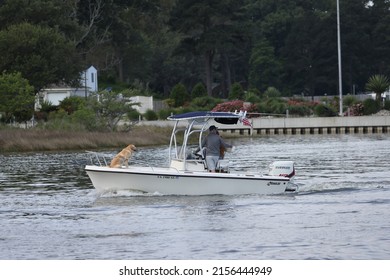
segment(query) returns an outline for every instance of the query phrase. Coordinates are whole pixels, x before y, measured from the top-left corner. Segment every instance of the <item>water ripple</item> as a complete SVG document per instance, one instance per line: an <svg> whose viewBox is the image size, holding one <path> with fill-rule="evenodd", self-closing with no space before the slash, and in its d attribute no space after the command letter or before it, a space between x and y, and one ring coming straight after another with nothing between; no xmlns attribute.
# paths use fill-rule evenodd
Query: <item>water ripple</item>
<svg viewBox="0 0 390 280"><path fill-rule="evenodd" d="M272 160L295 160L297 172L295 181L302 191L298 194L264 196L258 195L223 196L168 196L130 192L96 193L84 171L84 166L88 161L88 156L85 152L57 153L32 153L0 155L0 259L390 259L390 214L389 210L390 199L390 135L304 135L226 139L237 148L226 155L235 165L236 170L248 168L255 172L266 172ZM167 146L142 148L133 157L132 164L148 162L154 165L166 165ZM109 158L118 151L103 151Z"/></svg>

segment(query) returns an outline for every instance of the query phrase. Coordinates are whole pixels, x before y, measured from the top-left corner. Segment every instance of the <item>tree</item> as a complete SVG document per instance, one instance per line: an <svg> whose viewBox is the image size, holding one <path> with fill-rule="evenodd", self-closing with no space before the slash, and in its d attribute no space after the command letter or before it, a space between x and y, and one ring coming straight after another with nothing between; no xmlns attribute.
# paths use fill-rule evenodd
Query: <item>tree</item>
<svg viewBox="0 0 390 280"><path fill-rule="evenodd" d="M340 2L340 21L341 43L343 88L343 91L352 93L357 87L360 91L364 90L364 86L370 73L383 72L378 68L378 64L386 59L386 56L383 52L377 56L378 51L374 45L374 41L378 41L377 36L382 37L387 32L384 30L378 34L373 34L376 26L375 20L370 15L371 9L367 1L344 0ZM374 18L380 18L383 16L378 14Z"/></svg>
<svg viewBox="0 0 390 280"><path fill-rule="evenodd" d="M390 74L390 59L389 55L390 39L390 1L386 0L377 0L373 1L369 1L373 3L366 9L369 13L369 20L367 20L367 26L366 30L368 31L369 37L370 54L369 59L367 59L362 67L365 67L371 70L371 73L383 73L389 76ZM364 48L367 48L367 45L363 45ZM363 23L359 20L359 24Z"/></svg>
<svg viewBox="0 0 390 280"><path fill-rule="evenodd" d="M180 84L175 85L172 90L170 95L170 99L174 100L174 107L176 107L183 106L188 100L189 102L189 97L190 97L185 87L182 83L178 83Z"/></svg>
<svg viewBox="0 0 390 280"><path fill-rule="evenodd" d="M79 35L82 31L80 26L77 21L77 3L82 1L66 0L4 0L0 5L0 29L4 29L14 25L16 25L27 22L33 25L37 25L50 28L55 29L69 39L76 42L81 35Z"/></svg>
<svg viewBox="0 0 390 280"><path fill-rule="evenodd" d="M242 1L233 0L223 1L215 0L201 1L183 0L178 2L172 13L170 24L173 29L183 34L181 47L191 51L196 56L201 56L203 60L207 92L210 97L212 95L213 71L213 62L218 50L220 50L223 57L222 62L226 64L227 60L226 54L227 46L232 44L239 35L237 31L234 27L234 22L238 17L238 13L242 5ZM226 65L221 67L226 71ZM229 77L229 74L224 75Z"/></svg>
<svg viewBox="0 0 390 280"><path fill-rule="evenodd" d="M67 41L60 33L53 29L45 27L37 26L27 23L23 23L16 25L10 26L6 29L0 31L0 71L7 71L11 72L15 71L20 72L25 79L27 79L37 92L50 84L65 83L74 85L78 83L82 67L74 46L71 42Z"/></svg>
<svg viewBox="0 0 390 280"><path fill-rule="evenodd" d="M251 86L263 91L269 86L276 86L280 84L280 62L276 59L273 47L265 40L258 43L252 48L252 52L250 58L250 63L249 82Z"/></svg>
<svg viewBox="0 0 390 280"><path fill-rule="evenodd" d="M136 110L131 107L139 103L133 103L123 98L122 94L117 92L104 90L90 96L88 100L90 108L94 111L96 115L96 119L105 127L109 129L109 131L115 131L119 123L127 113Z"/></svg>
<svg viewBox="0 0 390 280"><path fill-rule="evenodd" d="M236 100L243 99L245 93L242 87L239 83L234 83L231 88L230 92L229 93L229 100Z"/></svg>
<svg viewBox="0 0 390 280"><path fill-rule="evenodd" d="M204 83L198 82L194 87L191 92L191 99L193 99L199 97L207 96L207 92L203 84Z"/></svg>
<svg viewBox="0 0 390 280"><path fill-rule="evenodd" d="M176 0L156 0L144 1L140 0L128 1L111 1L95 0L95 2L100 1L104 8L100 19L96 23L96 32L99 34L105 34L109 36L101 44L96 46L90 50L86 56L87 61L95 65L100 70L101 76L130 84L134 81L138 80L155 87L162 91L167 90L166 83L176 84L179 81L172 78L183 75L177 75L177 69L181 67L182 63L178 63L180 60L172 61L171 54L176 47L178 39L176 34L168 29L165 23L168 19L170 11ZM82 1L80 12L80 20L85 24L88 20L89 8L88 1Z"/></svg>
<svg viewBox="0 0 390 280"><path fill-rule="evenodd" d="M297 5L295 12L292 16L290 29L285 39L285 43L281 50L279 59L284 62L281 81L290 81L281 85L277 85L284 93L288 92L290 94L322 95L328 92L334 92L337 88L337 73L337 55L337 41L336 24L332 24L336 19L331 12L326 10L314 9L314 2L306 1L300 5Z"/></svg>
<svg viewBox="0 0 390 280"><path fill-rule="evenodd" d="M48 83L69 82L78 78L80 71L93 64L99 71L101 85L109 81L111 87L120 82L123 88L137 80L146 85L160 98L168 97L174 85L180 82L188 89L192 89L199 81L203 81L209 95L216 94L226 99L233 83L238 82L245 88L255 87L262 91L271 86L276 86L284 95L303 94L336 94L338 85L337 65L336 0L296 0L286 1L264 0L147 0L2 0L0 6L0 71L19 71L37 91ZM390 16L390 0L344 0L340 2L342 64L344 92L362 92L369 77L375 72L390 76Z"/></svg>
<svg viewBox="0 0 390 280"><path fill-rule="evenodd" d="M13 119L19 122L23 122L31 119L33 115L34 105L34 88L30 85L28 81L22 77L21 73L8 73L4 72L0 77L0 112L4 113L3 119L7 122Z"/></svg>
<svg viewBox="0 0 390 280"><path fill-rule="evenodd" d="M388 90L389 86L390 86L390 82L389 78L384 75L377 74L370 77L366 85L366 89L375 93L376 95L376 100L379 101L381 100L381 94Z"/></svg>

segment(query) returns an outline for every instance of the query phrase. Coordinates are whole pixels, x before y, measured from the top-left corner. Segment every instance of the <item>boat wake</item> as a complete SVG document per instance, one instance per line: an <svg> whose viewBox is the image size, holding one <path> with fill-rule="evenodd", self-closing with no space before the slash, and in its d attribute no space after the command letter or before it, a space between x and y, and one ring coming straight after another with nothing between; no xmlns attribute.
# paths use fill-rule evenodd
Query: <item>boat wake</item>
<svg viewBox="0 0 390 280"><path fill-rule="evenodd" d="M162 194L155 192L157 193L148 193L140 191L132 190L111 190L107 191L95 191L96 195L101 198L121 197L135 197L140 196L144 197L151 196L162 196Z"/></svg>
<svg viewBox="0 0 390 280"><path fill-rule="evenodd" d="M390 184L378 184L377 182L367 183L356 184L355 182L334 183L328 182L322 182L324 183L319 183L308 185L299 186L299 191L300 189L299 195L321 194L332 193L339 193L343 192L344 193L362 191L369 190L386 189L390 189Z"/></svg>

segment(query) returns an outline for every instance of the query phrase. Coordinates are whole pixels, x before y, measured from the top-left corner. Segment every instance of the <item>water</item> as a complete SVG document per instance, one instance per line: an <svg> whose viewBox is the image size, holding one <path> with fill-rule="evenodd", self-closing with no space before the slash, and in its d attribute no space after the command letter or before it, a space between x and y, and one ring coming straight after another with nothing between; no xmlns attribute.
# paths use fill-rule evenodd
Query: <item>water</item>
<svg viewBox="0 0 390 280"><path fill-rule="evenodd" d="M235 164L235 169L266 170L269 163L274 160L295 160L297 172L296 181L300 186L300 194L294 195L197 196L191 197L177 196L139 195L129 192L99 194L93 188L83 169L88 160L84 152L62 153L37 153L0 155L0 259L231 259L390 259L390 135L310 135L278 136L227 140L236 146L235 150L226 156ZM139 148L131 162L153 161L153 165L166 164L167 147ZM116 151L103 151L112 157Z"/></svg>

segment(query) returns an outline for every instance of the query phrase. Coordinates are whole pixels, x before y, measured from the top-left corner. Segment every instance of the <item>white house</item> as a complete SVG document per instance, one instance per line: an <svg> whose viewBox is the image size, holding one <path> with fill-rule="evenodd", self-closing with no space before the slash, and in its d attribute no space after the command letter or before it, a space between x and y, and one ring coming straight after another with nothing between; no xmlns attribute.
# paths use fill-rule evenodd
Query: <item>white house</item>
<svg viewBox="0 0 390 280"><path fill-rule="evenodd" d="M64 86L55 86L50 88L46 88L40 91L37 95L35 105L35 109L38 110L40 109L43 102L48 102L55 106L59 105L61 101L68 97L75 96L86 97L90 95L90 93L98 91L98 80L97 71L95 67L91 66L86 70L81 73L80 79L81 83L80 87L75 88Z"/></svg>
<svg viewBox="0 0 390 280"><path fill-rule="evenodd" d="M98 91L98 87L97 70L94 66L92 66L90 67L82 73L82 79L81 77L82 85L82 86L86 88L91 92L96 92Z"/></svg>
<svg viewBox="0 0 390 280"><path fill-rule="evenodd" d="M139 105L132 106L141 114L145 114L147 110L153 110L153 97L151 96L133 96L129 98L132 103L139 103Z"/></svg>

